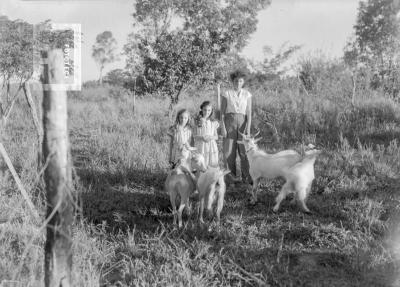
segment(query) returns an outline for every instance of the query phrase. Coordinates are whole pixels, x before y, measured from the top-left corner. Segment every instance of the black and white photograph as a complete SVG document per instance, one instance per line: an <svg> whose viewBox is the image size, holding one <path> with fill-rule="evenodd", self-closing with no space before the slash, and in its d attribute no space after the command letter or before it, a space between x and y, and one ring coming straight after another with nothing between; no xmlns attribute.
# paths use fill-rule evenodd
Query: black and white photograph
<svg viewBox="0 0 400 287"><path fill-rule="evenodd" d="M400 0L0 0L0 287L61 287L186 286L194 287L251 286L274 287L321 286L400 287Z"/></svg>

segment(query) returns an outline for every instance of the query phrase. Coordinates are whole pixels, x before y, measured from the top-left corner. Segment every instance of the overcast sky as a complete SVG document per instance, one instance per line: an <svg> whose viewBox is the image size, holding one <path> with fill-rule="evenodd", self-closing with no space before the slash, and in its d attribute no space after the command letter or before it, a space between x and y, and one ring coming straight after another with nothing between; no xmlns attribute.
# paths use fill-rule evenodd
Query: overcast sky
<svg viewBox="0 0 400 287"><path fill-rule="evenodd" d="M259 21L257 31L252 35L248 45L243 51L244 56L257 60L261 60L263 55L262 48L266 45L270 46L276 51L283 43L298 44L303 46L299 56L320 50L329 57L340 57L346 41L351 35L357 14L358 0L272 0L272 4L266 9L259 13ZM74 0L52 0L42 1L0 0L0 14L5 15L13 20L18 18L34 24L49 19L56 23L76 23L81 24L84 42L82 46L82 73L83 81L98 78L98 68L91 55L91 48L97 35L107 29L112 32L118 43L121 52L128 35L131 31L132 15L134 8L134 0L88 0L84 1ZM123 60L105 68L106 71L115 68L123 68L125 64Z"/></svg>

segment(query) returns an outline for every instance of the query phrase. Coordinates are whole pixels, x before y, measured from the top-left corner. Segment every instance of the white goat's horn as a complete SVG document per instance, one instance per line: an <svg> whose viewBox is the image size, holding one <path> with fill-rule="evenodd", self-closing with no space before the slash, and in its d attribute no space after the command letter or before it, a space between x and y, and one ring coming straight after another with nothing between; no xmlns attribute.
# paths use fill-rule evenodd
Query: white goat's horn
<svg viewBox="0 0 400 287"><path fill-rule="evenodd" d="M260 134L260 130L259 129L255 129L257 130L256 134L252 136L253 138L258 137L256 136Z"/></svg>

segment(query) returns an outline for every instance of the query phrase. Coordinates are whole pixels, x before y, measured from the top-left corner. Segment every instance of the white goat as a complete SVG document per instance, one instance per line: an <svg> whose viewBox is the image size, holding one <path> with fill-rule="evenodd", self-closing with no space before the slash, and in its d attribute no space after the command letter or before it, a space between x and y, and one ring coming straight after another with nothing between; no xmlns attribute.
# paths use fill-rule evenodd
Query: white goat
<svg viewBox="0 0 400 287"><path fill-rule="evenodd" d="M243 140L237 142L245 145L246 152L249 162L249 172L253 182L252 191L251 189L252 197L251 202L254 203L257 201L257 189L260 178L271 179L279 177L283 177L286 181L279 194L276 199L276 204L272 210L278 211L281 201L291 192L296 192L298 198L304 211L309 213L309 210L305 204L306 197L311 187L311 184L314 178L314 164L316 156L321 152L317 150L307 151L304 158L295 150L286 150L273 154L269 154L259 149L256 143L262 138L254 139L258 132L255 136L251 137L242 134Z"/></svg>
<svg viewBox="0 0 400 287"><path fill-rule="evenodd" d="M276 199L276 203L273 209L276 213L279 209L281 201L284 200L289 193L294 192L297 199L300 204L303 211L309 213L310 211L307 206L305 202L310 192L312 183L315 177L314 170L314 164L317 157L321 152L320 150L311 150L305 152L305 157L301 161L297 163L293 166L288 169L285 175L286 182L283 186ZM294 203L296 201L296 197L293 200Z"/></svg>
<svg viewBox="0 0 400 287"><path fill-rule="evenodd" d="M180 229L182 226L182 212L185 207L189 208L189 198L192 193L196 190L196 183L197 179L192 172L192 167L197 169L199 171L206 171L205 159L201 154L192 152L196 149L191 147L189 151L185 146L182 151L182 156L179 162L175 168L169 173L165 182L164 187L165 191L168 192L173 211L173 215L174 217L173 222L175 225L178 217L178 225ZM180 203L178 212L176 206L176 200L179 194L180 198Z"/></svg>
<svg viewBox="0 0 400 287"><path fill-rule="evenodd" d="M199 222L204 224L203 217L203 213L205 204L209 214L213 213L212 212L213 203L217 202L216 213L217 222L219 225L220 219L220 215L223 208L224 196L226 191L226 187L224 179L224 176L231 172L228 170L222 170L219 168L209 167L205 172L200 174L197 183L197 189L199 193Z"/></svg>
<svg viewBox="0 0 400 287"><path fill-rule="evenodd" d="M255 139L259 132L252 137L242 134L243 140L237 142L240 144L244 144L249 164L249 172L253 182L253 186L251 190L251 203L255 203L257 200L257 189L260 178L271 179L279 177L285 177L285 173L288 168L299 162L302 158L298 152L294 150L286 150L273 154L269 154L258 148L257 143L261 138Z"/></svg>

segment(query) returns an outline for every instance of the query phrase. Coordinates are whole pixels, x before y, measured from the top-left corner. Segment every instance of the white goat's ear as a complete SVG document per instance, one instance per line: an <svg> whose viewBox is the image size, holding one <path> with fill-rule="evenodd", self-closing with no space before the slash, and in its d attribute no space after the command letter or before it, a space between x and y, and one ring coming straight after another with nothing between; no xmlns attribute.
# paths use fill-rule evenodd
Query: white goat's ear
<svg viewBox="0 0 400 287"><path fill-rule="evenodd" d="M244 144L244 141L240 140L238 140L237 143L240 144Z"/></svg>
<svg viewBox="0 0 400 287"><path fill-rule="evenodd" d="M254 143L256 143L262 139L262 137L260 137L256 139L255 138Z"/></svg>
<svg viewBox="0 0 400 287"><path fill-rule="evenodd" d="M186 148L190 151L197 151L197 149L198 148L189 146Z"/></svg>

